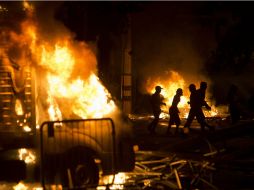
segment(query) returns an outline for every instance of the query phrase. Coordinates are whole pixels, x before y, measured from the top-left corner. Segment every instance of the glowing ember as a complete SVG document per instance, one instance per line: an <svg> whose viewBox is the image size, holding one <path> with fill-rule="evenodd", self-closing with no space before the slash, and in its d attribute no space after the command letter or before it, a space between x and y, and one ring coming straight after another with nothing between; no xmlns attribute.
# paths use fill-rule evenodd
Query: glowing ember
<svg viewBox="0 0 254 190"><path fill-rule="evenodd" d="M13 187L14 190L26 190L29 188L22 183L20 183Z"/></svg>
<svg viewBox="0 0 254 190"><path fill-rule="evenodd" d="M8 9L0 5L0 13L3 12L7 12L8 10Z"/></svg>
<svg viewBox="0 0 254 190"><path fill-rule="evenodd" d="M4 188L7 189L22 190L43 190L43 188L38 184L23 183L21 180L18 184L13 186L13 185L8 185L6 184ZM10 187L12 186L12 188Z"/></svg>
<svg viewBox="0 0 254 190"><path fill-rule="evenodd" d="M35 163L36 156L35 155L33 152L28 150L24 148L20 149L19 150L19 159L25 161L25 163L29 164L30 163Z"/></svg>
<svg viewBox="0 0 254 190"><path fill-rule="evenodd" d="M113 175L103 176L101 180L102 182L100 183L107 184L111 184L113 181L113 185L112 185L108 188L113 190L117 189L119 190L124 188L124 183L126 182L127 176L125 173L121 173L121 172L115 175ZM98 185L97 190L104 190L107 188L104 186L99 186Z"/></svg>
<svg viewBox="0 0 254 190"><path fill-rule="evenodd" d="M23 128L24 131L27 132L31 132L32 130L29 126L25 125Z"/></svg>
<svg viewBox="0 0 254 190"><path fill-rule="evenodd" d="M16 99L15 104L15 111L18 116L19 114L19 116L24 114L21 101L19 100L21 99Z"/></svg>

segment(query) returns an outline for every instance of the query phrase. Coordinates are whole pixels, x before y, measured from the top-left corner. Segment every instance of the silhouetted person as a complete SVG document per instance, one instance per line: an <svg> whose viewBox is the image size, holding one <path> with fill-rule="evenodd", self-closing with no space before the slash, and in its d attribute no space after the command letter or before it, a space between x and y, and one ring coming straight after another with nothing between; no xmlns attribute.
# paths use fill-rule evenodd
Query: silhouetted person
<svg viewBox="0 0 254 190"><path fill-rule="evenodd" d="M202 133L205 129L203 128L207 127L210 130L214 130L214 127L210 126L205 120L205 115L204 115L202 107L204 107L208 110L209 110L210 112L211 108L207 103L205 100L206 95L207 83L202 81L200 84L200 88L197 90L197 94L198 98L201 98L198 101L199 105L198 106L197 116L196 116L201 126L201 129Z"/></svg>
<svg viewBox="0 0 254 190"><path fill-rule="evenodd" d="M202 107L204 106L209 110L211 110L211 108L207 103L205 100L205 94L207 87L207 83L205 82L201 82L200 85L200 89L196 90L196 88L194 84L191 84L189 87L190 93L191 91L190 100L190 110L186 123L184 127L190 129L190 126L194 118L196 117L196 118L199 123L201 127L201 131L203 132L205 131L205 127L207 127L211 130L214 130L214 128L208 124L205 120L205 116L203 112Z"/></svg>
<svg viewBox="0 0 254 190"><path fill-rule="evenodd" d="M230 89L229 90L227 95L228 105L230 116L232 124L233 124L237 123L240 119L240 106L238 92L238 87L235 85L231 85Z"/></svg>
<svg viewBox="0 0 254 190"><path fill-rule="evenodd" d="M167 131L167 134L169 134L171 129L171 127L174 123L176 125L176 129L175 134L178 134L179 126L181 122L179 115L180 112L179 111L178 106L177 108L179 101L180 103L180 98L183 94L183 90L180 88L179 87L176 91L176 93L173 99L171 107L169 109L169 113L170 117Z"/></svg>
<svg viewBox="0 0 254 190"><path fill-rule="evenodd" d="M200 87L197 91L197 96L201 99L197 102L201 105L198 105L198 107L197 116L195 117L199 118L198 120L199 124L200 122L201 128L202 133L205 129L203 128L207 127L210 130L214 130L214 127L211 126L206 122L202 107L204 107L208 110L209 110L210 112L211 108L207 103L205 100L206 95L207 83L203 81L201 82L200 83Z"/></svg>
<svg viewBox="0 0 254 190"><path fill-rule="evenodd" d="M207 108L205 109L211 110L211 108L207 103L205 100L206 95L207 83L202 81L201 83L200 81L200 87L197 91L197 92L199 95L201 99L200 98L201 103L201 107L204 106Z"/></svg>
<svg viewBox="0 0 254 190"><path fill-rule="evenodd" d="M159 86L156 86L155 88L155 92L156 93L152 94L151 98L151 102L154 118L154 119L148 127L148 129L150 132L151 133L155 133L155 128L156 128L159 121L159 117L161 113L161 105L167 105L163 102L164 98L160 93L161 93L161 89L163 89Z"/></svg>
<svg viewBox="0 0 254 190"><path fill-rule="evenodd" d="M196 86L194 84L190 84L189 86L190 96L190 101L188 103L190 104L190 108L186 123L185 122L184 128L186 128L190 129L190 126L196 115L198 97L197 96Z"/></svg>

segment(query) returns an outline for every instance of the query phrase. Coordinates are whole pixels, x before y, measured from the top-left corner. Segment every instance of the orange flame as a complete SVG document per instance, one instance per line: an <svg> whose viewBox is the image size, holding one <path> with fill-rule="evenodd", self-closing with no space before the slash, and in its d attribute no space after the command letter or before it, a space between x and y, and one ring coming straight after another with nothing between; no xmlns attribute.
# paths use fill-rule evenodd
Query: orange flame
<svg viewBox="0 0 254 190"><path fill-rule="evenodd" d="M16 99L15 104L15 110L17 115L23 115L24 114L22 104L20 100L21 99Z"/></svg>
<svg viewBox="0 0 254 190"><path fill-rule="evenodd" d="M153 93L157 85L161 86L163 89L161 92L165 99L165 103L169 106L171 105L173 98L176 93L176 91L178 88L182 88L183 90L184 95L181 97L181 101L179 103L178 107L182 108L187 106L188 99L189 94L188 90L185 90L185 82L183 78L180 74L175 71L170 71L168 76L167 79L163 79L159 78L155 79L149 79L147 83L147 90L148 92Z"/></svg>
<svg viewBox="0 0 254 190"><path fill-rule="evenodd" d="M27 13L27 20L21 23L22 33L18 34L11 32L10 35L13 42L17 44L21 48L25 49L24 54L25 60L19 60L19 63L31 64L32 62L37 72L38 84L38 101L42 101L43 108L37 110L41 111L44 110L46 104L48 117L40 119L60 120L64 118L75 117L85 118L92 117L101 118L115 111L116 110L116 106L110 94L107 90L101 83L96 75L97 72L96 67L96 57L88 46L83 42L78 42L74 41L69 33L63 32L53 39L45 39L38 31L39 24L33 19L34 7L26 1L22 3ZM32 60L27 61L28 57Z"/></svg>
<svg viewBox="0 0 254 190"><path fill-rule="evenodd" d="M186 86L185 81L181 75L178 72L174 71L170 71L168 76L166 78L161 79L161 78L154 79L149 79L147 82L147 91L151 93L153 93L157 85L161 86L163 89L161 92L165 99L164 101L167 105L167 107L162 107L163 112L168 112L168 108L171 106L173 98L176 93L177 88L182 88L183 90L183 96L181 96L181 100L179 103L178 107L180 111L180 116L184 118L188 117L189 108L190 110L189 105L188 103L190 94L189 91L188 86ZM212 110L210 111L203 110L206 117L213 117L219 114L217 109L216 107L212 105ZM194 84L199 84L199 82L198 82Z"/></svg>

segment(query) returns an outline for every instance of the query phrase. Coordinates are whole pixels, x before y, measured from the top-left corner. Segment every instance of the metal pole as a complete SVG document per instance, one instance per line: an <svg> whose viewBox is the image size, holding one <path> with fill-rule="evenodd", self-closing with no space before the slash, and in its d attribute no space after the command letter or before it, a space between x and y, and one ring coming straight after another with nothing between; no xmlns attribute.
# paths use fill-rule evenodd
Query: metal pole
<svg viewBox="0 0 254 190"><path fill-rule="evenodd" d="M131 52L132 48L131 39L131 18L129 14L128 17L127 31L123 34L123 57L122 76L122 82L121 80L122 86L121 92L122 100L122 109L125 114L130 114L132 110L132 65L132 61Z"/></svg>

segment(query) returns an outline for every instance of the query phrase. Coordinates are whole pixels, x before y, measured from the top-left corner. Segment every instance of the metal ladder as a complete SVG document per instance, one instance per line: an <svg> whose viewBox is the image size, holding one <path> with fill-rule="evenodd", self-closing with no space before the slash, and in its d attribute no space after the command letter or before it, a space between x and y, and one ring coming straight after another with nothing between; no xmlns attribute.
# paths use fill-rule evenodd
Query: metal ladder
<svg viewBox="0 0 254 190"><path fill-rule="evenodd" d="M27 119L31 118L32 110L33 108L32 103L32 82L31 73L29 70L25 71L24 78L24 86L22 92L17 93L15 90L14 80L12 74L10 70L4 66L0 66L0 95L1 105L2 109L0 119L1 120L0 125L2 127L17 127L20 123L20 119L23 119L22 123L26 122L30 122L29 121L25 121L23 120ZM19 116L17 113L16 102L18 100L23 103L22 104L23 116Z"/></svg>

